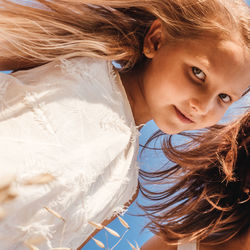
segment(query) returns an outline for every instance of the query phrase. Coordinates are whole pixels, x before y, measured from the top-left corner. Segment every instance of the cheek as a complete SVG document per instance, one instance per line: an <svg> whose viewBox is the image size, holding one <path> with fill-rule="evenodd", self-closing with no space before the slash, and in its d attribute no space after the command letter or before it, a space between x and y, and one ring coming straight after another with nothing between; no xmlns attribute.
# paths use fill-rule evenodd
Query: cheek
<svg viewBox="0 0 250 250"><path fill-rule="evenodd" d="M226 109L220 110L218 109L220 108L217 109L213 112L212 112L209 114L207 116L204 120L204 126L202 127L207 127L212 126L216 124L222 119L224 114L225 114Z"/></svg>
<svg viewBox="0 0 250 250"><path fill-rule="evenodd" d="M161 57L161 60L153 60L148 66L145 73L146 79L147 79L151 82L154 82L155 86L160 85L161 88L168 87L170 88L174 86L178 87L182 85L183 85L184 77L183 71L181 67L180 63L177 63L174 61L164 59L164 61Z"/></svg>
<svg viewBox="0 0 250 250"><path fill-rule="evenodd" d="M179 100L177 99L182 99L186 96L189 96L191 91L190 87L186 81L188 81L186 79L179 75L178 77L173 75L174 74L161 74L159 73L152 83L150 84L151 88L149 91L153 91L150 93L157 93L158 97L160 98L164 98L174 99Z"/></svg>

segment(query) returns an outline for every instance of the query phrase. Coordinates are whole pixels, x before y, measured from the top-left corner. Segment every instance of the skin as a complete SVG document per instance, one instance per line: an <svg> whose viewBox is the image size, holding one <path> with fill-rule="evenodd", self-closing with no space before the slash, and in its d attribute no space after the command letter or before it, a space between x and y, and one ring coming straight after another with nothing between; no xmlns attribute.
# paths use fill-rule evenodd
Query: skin
<svg viewBox="0 0 250 250"><path fill-rule="evenodd" d="M145 38L144 43L144 53L148 60L147 65L140 71L121 74L121 78L129 99L134 117L137 125L143 124L152 119L164 133L172 134L187 130L199 129L213 125L218 122L231 104L241 98L244 92L248 89L250 80L249 68L250 64L250 57L243 46L232 40L225 40L217 41L210 38L195 40L187 40L173 44L167 44L160 20L156 20L152 25Z"/></svg>

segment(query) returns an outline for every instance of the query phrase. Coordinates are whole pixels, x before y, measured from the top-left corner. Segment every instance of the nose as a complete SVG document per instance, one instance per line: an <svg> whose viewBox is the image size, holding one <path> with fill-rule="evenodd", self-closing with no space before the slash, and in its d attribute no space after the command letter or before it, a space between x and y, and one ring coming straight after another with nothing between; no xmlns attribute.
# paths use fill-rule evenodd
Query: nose
<svg viewBox="0 0 250 250"><path fill-rule="evenodd" d="M190 99L190 105L191 111L197 114L202 115L206 115L207 113L215 108L215 102L214 98L210 97L206 97L202 96L199 98L194 98Z"/></svg>

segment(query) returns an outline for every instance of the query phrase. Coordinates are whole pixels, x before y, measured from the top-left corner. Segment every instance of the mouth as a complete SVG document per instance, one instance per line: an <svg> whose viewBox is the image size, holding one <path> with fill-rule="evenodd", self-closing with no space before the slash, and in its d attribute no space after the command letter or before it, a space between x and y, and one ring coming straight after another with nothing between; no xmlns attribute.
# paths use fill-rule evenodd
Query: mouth
<svg viewBox="0 0 250 250"><path fill-rule="evenodd" d="M195 122L193 121L186 116L175 106L174 106L177 116L179 119L180 120L184 123L188 124L193 123Z"/></svg>

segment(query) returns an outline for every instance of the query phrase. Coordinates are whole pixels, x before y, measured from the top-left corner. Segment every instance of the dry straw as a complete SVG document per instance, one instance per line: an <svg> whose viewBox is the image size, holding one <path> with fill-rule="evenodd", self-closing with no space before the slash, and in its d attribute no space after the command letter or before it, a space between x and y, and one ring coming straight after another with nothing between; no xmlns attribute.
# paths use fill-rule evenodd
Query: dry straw
<svg viewBox="0 0 250 250"><path fill-rule="evenodd" d="M31 250L39 250L39 248L34 245L27 242L23 243Z"/></svg>
<svg viewBox="0 0 250 250"><path fill-rule="evenodd" d="M0 208L0 220L4 218L6 214L5 210L1 207Z"/></svg>
<svg viewBox="0 0 250 250"><path fill-rule="evenodd" d="M104 228L104 226L102 224L91 221L88 221L89 224L96 228L100 230Z"/></svg>
<svg viewBox="0 0 250 250"><path fill-rule="evenodd" d="M15 180L15 176L12 174L1 174L0 179L1 179L0 186L0 220L1 220L6 216L6 212L2 206L1 208L1 205L14 199L17 195L13 190L12 185Z"/></svg>
<svg viewBox="0 0 250 250"><path fill-rule="evenodd" d="M7 189L11 186L15 179L14 175L10 174L5 174L7 175L1 176L0 189L0 191Z"/></svg>
<svg viewBox="0 0 250 250"><path fill-rule="evenodd" d="M101 241L94 238L92 238L94 242L95 242L98 247L107 249L108 250L112 250L116 248L118 244L119 244L130 228L130 227L126 221L119 216L118 217L118 218L121 224L127 229L123 234L121 237L115 230L114 230L99 223L91 221L87 222L95 228L100 230L103 229L104 229L109 233L114 236L119 238L119 239L116 243L112 248L105 248L105 246ZM129 244L133 250L141 250L136 242L136 246L135 246L128 241Z"/></svg>
<svg viewBox="0 0 250 250"><path fill-rule="evenodd" d="M36 176L34 176L28 179L23 182L24 185L42 185L47 184L55 180L55 177L48 173L44 173L40 174Z"/></svg>
<svg viewBox="0 0 250 250"><path fill-rule="evenodd" d="M135 246L131 243L128 241L127 241L130 246L131 246L132 250L140 250L139 246L138 245L136 241L136 246Z"/></svg>
<svg viewBox="0 0 250 250"><path fill-rule="evenodd" d="M116 237L120 238L120 235L114 230L107 227L104 227L106 231L107 231L112 235Z"/></svg>
<svg viewBox="0 0 250 250"><path fill-rule="evenodd" d="M98 247L99 246L101 248L105 248L105 245L100 241L92 237L92 238Z"/></svg>
<svg viewBox="0 0 250 250"><path fill-rule="evenodd" d="M64 222L65 222L65 219L58 213L50 208L46 207L44 207L48 212L60 219Z"/></svg>
<svg viewBox="0 0 250 250"><path fill-rule="evenodd" d="M4 218L6 216L6 212L4 210L1 206L1 204L8 202L16 198L17 197L17 193L13 190L13 183L15 182L21 185L40 185L47 184L56 179L55 178L55 177L48 173L43 173L33 177L21 182L18 182L14 174L6 173L5 174L1 174L0 179L1 179L0 186L0 220ZM48 209L46 209L50 212L61 219L65 220L52 210ZM30 249L32 247L33 247L31 243Z"/></svg>
<svg viewBox="0 0 250 250"><path fill-rule="evenodd" d="M130 229L130 228L127 222L119 216L118 217L118 218L120 222L125 228Z"/></svg>

